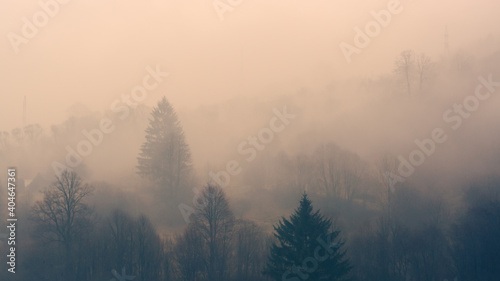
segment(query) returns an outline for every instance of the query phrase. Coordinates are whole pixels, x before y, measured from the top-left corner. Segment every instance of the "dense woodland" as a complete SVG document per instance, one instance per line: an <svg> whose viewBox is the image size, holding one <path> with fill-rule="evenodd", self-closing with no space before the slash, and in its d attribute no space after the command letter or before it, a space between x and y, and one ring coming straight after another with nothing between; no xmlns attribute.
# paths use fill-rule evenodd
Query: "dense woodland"
<svg viewBox="0 0 500 281"><path fill-rule="evenodd" d="M0 273L1 280L117 280L125 273L138 281L173 280L198 281L295 280L424 281L497 281L500 277L500 153L497 115L500 96L496 95L484 106L489 124L470 123L430 158L410 177L395 182L387 173L397 173L399 146L393 145L386 130L366 132L386 139L388 145L370 157L352 150L345 139L330 134L328 129L344 125L349 116L337 112L336 91L345 91L371 99L374 109L381 104L407 109L408 115L395 121L402 128L413 127L413 121L423 119L410 113L418 112L423 115L446 110L441 104L449 105L474 91L478 75L499 74L500 52L483 58L473 58L461 54L448 59L433 60L424 54L405 50L395 61L395 72L380 79L360 78L341 87L334 83L321 93L305 89L268 102L257 102L251 110L242 108L250 101L240 101L178 113L167 97L159 98L154 109L140 105L131 109L125 121L113 112L93 112L77 104L67 121L45 129L35 123L9 131L0 131L0 167L15 167L17 171L18 261L15 279L5 271ZM284 105L300 115L253 159L241 167L241 173L232 177L227 186L222 186L207 172L223 170L228 159L244 159L235 148L249 135L231 122L247 123L257 129L268 122L272 109ZM102 133L102 141L96 143L88 155L77 154L77 144L86 137L81 131L94 132L103 118L109 118L116 128L110 134ZM468 154L465 139L476 138L478 130L489 139L483 146L486 151ZM0 214L6 218L6 191L0 193ZM416 136L426 136L429 127L415 128ZM457 161L471 173L456 173ZM1 173L0 189L5 191L6 175ZM306 117L314 110L321 121ZM334 237L322 244L317 237ZM6 243L0 242L0 251L6 252ZM314 102L321 105L313 109L307 108ZM5 265L6 257L2 253L0 263ZM212 162L207 160L214 155L220 157ZM447 159L450 154L464 156Z"/></svg>

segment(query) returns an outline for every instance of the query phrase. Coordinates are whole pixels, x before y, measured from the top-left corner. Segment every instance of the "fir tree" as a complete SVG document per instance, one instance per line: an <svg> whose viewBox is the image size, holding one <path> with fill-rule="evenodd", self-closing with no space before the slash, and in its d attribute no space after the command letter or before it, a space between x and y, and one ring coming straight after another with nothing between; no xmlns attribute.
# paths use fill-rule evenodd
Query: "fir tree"
<svg viewBox="0 0 500 281"><path fill-rule="evenodd" d="M324 218L318 211L314 212L312 205L306 194L304 194L298 207L289 219L282 218L276 227L274 226L276 241L271 247L270 256L264 272L264 274L277 281L288 280L292 281L307 280L313 281L322 280L346 280L351 267L345 256L346 251L342 249L344 244L339 237L340 231L334 230L331 220Z"/></svg>
<svg viewBox="0 0 500 281"><path fill-rule="evenodd" d="M148 128L146 130L146 140L143 144L138 159L138 164L139 174L149 179L158 186L169 191L175 195L179 189L186 181L191 169L191 157L189 147L185 140L184 133L177 116L173 108L164 96L155 108L153 108L152 115Z"/></svg>

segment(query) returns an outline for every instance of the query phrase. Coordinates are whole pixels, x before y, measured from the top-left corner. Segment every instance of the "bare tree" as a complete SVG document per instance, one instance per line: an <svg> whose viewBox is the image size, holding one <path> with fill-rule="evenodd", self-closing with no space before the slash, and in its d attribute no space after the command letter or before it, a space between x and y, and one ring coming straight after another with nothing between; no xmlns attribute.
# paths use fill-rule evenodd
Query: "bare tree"
<svg viewBox="0 0 500 281"><path fill-rule="evenodd" d="M417 71L419 79L419 90L422 91L423 81L428 77L430 70L432 66L432 62L429 56L428 57L425 53L421 53L417 58L416 63Z"/></svg>
<svg viewBox="0 0 500 281"><path fill-rule="evenodd" d="M2 152L2 150L7 150L7 148L9 148L11 140L11 139L10 135L8 131L0 131L0 152Z"/></svg>
<svg viewBox="0 0 500 281"><path fill-rule="evenodd" d="M56 179L49 189L45 191L43 200L36 202L32 210L32 218L37 225L37 232L44 241L51 242L56 242L62 245L65 253L66 268L68 275L75 271L72 264L72 248L91 227L90 220L93 210L84 203L84 199L93 192L93 187L83 183L82 179L74 172L65 170Z"/></svg>
<svg viewBox="0 0 500 281"><path fill-rule="evenodd" d="M316 180L321 191L329 198L339 198L351 201L359 185L361 184L364 171L364 167L362 167L361 162L358 156L342 150L332 143L321 145L315 153L316 165Z"/></svg>
<svg viewBox="0 0 500 281"><path fill-rule="evenodd" d="M395 72L399 75L403 76L405 80L407 87L408 94L412 95L411 94L411 80L415 62L414 61L414 52L411 50L404 50L399 56L396 60L395 63L396 69L395 67Z"/></svg>
<svg viewBox="0 0 500 281"><path fill-rule="evenodd" d="M307 155L299 154L294 161L292 169L294 175L293 180L293 184L295 191L299 193L309 189L310 187L310 178L312 170L312 166L309 158Z"/></svg>
<svg viewBox="0 0 500 281"><path fill-rule="evenodd" d="M107 221L107 232L109 236L106 240L110 242L109 246L113 259L110 261L112 268L120 268L124 267L128 268L132 268L132 256L134 252L134 245L131 244L134 240L134 222L132 217L120 210L115 210Z"/></svg>
<svg viewBox="0 0 500 281"><path fill-rule="evenodd" d="M328 198L340 198L340 183L341 185L340 177L337 172L337 168L336 165L341 163L336 162L338 159L338 148L334 145L322 145L316 152L319 159L318 165L319 173L318 177L319 183Z"/></svg>
<svg viewBox="0 0 500 281"><path fill-rule="evenodd" d="M193 216L193 227L200 233L208 251L207 259L207 275L209 281L223 281L228 279L228 264L231 251L230 246L233 233L234 221L234 217L227 200L224 191L219 187L214 185L208 184L202 192L202 197L204 202L197 207L197 212Z"/></svg>
<svg viewBox="0 0 500 281"><path fill-rule="evenodd" d="M453 69L454 70L459 73L466 73L471 70L471 69L473 62L473 58L470 54L463 50L459 50L453 57L452 59Z"/></svg>
<svg viewBox="0 0 500 281"><path fill-rule="evenodd" d="M259 280L265 264L267 254L265 234L263 230L253 222L245 220L241 220L236 224L235 243L235 248L234 246L235 256L234 260L235 262L236 280L243 281Z"/></svg>
<svg viewBox="0 0 500 281"><path fill-rule="evenodd" d="M397 166L397 160L392 154L386 153L382 157L377 166L377 179L380 185L380 186L384 188L384 194L380 201L380 202L384 202L386 197L386 201L383 207L387 209L388 215L388 220L391 221L392 217L391 213L392 199L392 193L394 192L396 184L404 179L398 175Z"/></svg>
<svg viewBox="0 0 500 281"><path fill-rule="evenodd" d="M33 143L39 140L42 135L43 131L42 127L38 124L28 124L23 128L23 132L25 136L26 140L27 140L31 143Z"/></svg>
<svg viewBox="0 0 500 281"><path fill-rule="evenodd" d="M194 228L192 224L190 224L183 234L175 239L175 243L174 254L176 262L176 272L179 280L188 281L200 281L206 279L206 264L205 262L207 259L206 255L207 251L206 246L202 237L198 230Z"/></svg>
<svg viewBox="0 0 500 281"><path fill-rule="evenodd" d="M135 253L136 261L135 263L137 268L136 270L137 274L144 280L159 280L163 274L162 267L164 252L164 244L156 232L156 230L150 221L145 215L140 215L135 222L135 232L136 242Z"/></svg>
<svg viewBox="0 0 500 281"><path fill-rule="evenodd" d="M145 280L159 280L163 275L163 269L162 265L164 257L164 244L150 220L144 215L140 215L137 219L133 219L131 216L120 210L115 210L110 218L108 219L107 228L108 237L105 238L109 245L109 260L111 268L120 269L124 267Z"/></svg>

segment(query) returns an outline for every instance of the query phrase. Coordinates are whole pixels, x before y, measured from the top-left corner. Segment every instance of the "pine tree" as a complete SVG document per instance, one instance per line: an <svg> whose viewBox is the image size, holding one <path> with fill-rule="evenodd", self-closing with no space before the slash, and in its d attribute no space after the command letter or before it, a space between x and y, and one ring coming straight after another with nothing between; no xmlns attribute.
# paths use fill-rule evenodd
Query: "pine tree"
<svg viewBox="0 0 500 281"><path fill-rule="evenodd" d="M185 140L183 129L173 108L164 96L153 109L149 125L146 131L146 140L143 144L138 159L138 164L139 174L149 179L158 186L169 191L171 195L176 195L180 187L185 184L191 170L191 157L189 147Z"/></svg>
<svg viewBox="0 0 500 281"><path fill-rule="evenodd" d="M292 281L307 280L313 281L322 280L346 280L351 267L345 256L346 251L342 249L344 244L339 237L340 231L334 230L331 220L324 218L318 211L314 212L311 202L305 192L298 207L289 219L282 218L276 227L274 226L276 241L271 247L270 256L265 269L264 274L277 281L288 280Z"/></svg>

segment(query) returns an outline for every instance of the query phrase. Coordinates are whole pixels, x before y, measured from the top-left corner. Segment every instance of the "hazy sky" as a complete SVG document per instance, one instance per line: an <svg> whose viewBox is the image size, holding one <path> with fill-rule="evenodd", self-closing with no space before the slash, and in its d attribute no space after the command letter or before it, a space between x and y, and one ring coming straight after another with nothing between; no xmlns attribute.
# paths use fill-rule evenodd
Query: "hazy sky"
<svg viewBox="0 0 500 281"><path fill-rule="evenodd" d="M278 95L304 88L321 89L333 80L356 76L377 76L391 71L395 56L404 49L411 48L437 58L442 54L444 47L444 29L448 25L450 49L480 47L480 40L491 34L499 38L500 22L498 15L500 4L498 0L465 1L447 0L437 1L425 0L401 1L403 12L393 16L390 23L348 64L339 47L342 41L353 45L354 27L363 28L372 18L369 12L386 9L388 1L361 1L357 0L307 1L288 0L274 1L244 1L232 11L224 14L221 21L210 1L167 0L131 1L73 0L61 6L59 10L27 43L19 45L19 53L15 54L8 37L11 32L21 35L23 16L33 21L33 15L42 10L37 0L23 1L0 0L0 33L4 37L0 46L0 130L9 130L22 124L22 100L25 95L28 101L28 123L38 122L45 126L60 122L67 117L67 110L72 104L79 102L95 110L109 109L111 102L140 83L146 74L145 67L158 65L171 75L144 101L148 105L155 104L162 95L166 95L176 108L192 108L200 105L218 103L234 97L246 96L266 98L270 95Z"/></svg>

